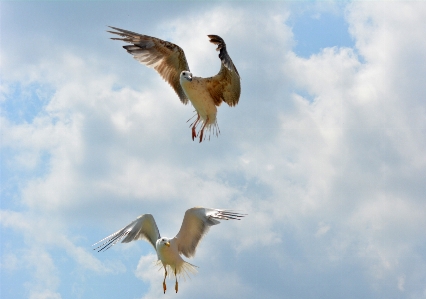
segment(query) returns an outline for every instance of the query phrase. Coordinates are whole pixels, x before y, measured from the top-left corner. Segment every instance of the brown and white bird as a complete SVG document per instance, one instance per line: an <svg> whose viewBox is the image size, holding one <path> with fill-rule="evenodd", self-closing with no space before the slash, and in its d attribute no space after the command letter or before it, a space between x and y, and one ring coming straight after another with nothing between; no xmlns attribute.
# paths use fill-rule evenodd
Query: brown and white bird
<svg viewBox="0 0 426 299"><path fill-rule="evenodd" d="M109 27L116 31L107 31L122 37L118 38L112 38L110 39L123 41L131 44L123 46L134 58L146 66L154 68L162 77L166 81L171 85L179 97L182 103L187 104L189 99L197 112L195 121L191 124L192 134L192 139L198 136L201 143L205 138L204 131L213 132L217 137L220 132L216 121L217 107L224 101L231 107L237 105L241 92L240 81L240 77L236 68L227 52L225 43L223 39L216 35L208 35L211 43L218 45L217 48L221 62L221 67L219 73L212 77L204 78L192 76L184 52L178 45L153 37L113 27Z"/></svg>
<svg viewBox="0 0 426 299"><path fill-rule="evenodd" d="M186 257L189 258L195 255L196 248L202 238L208 231L209 227L220 223L220 220L239 220L246 215L227 210L214 209L208 208L196 207L186 210L184 218L181 227L177 235L173 238L161 237L155 221L151 214L146 214L142 215L125 227L92 245L102 244L93 249L99 251L106 250L120 241L126 243L137 240L144 239L148 241L154 248L157 252L158 262L164 268L165 272L163 283L163 291L166 292L166 278L170 273L175 276L176 280L175 285L175 291L178 292L178 276L185 276L196 272L196 266L184 261L180 255L182 254Z"/></svg>

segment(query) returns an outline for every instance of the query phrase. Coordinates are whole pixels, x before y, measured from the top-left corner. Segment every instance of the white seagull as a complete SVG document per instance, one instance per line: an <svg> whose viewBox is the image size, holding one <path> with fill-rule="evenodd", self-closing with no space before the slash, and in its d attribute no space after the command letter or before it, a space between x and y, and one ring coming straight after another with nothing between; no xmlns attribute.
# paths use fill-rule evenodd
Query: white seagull
<svg viewBox="0 0 426 299"><path fill-rule="evenodd" d="M110 26L114 31L107 31L122 37L120 38L110 38L114 40L119 40L132 44L130 45L122 46L137 60L146 66L154 68L162 77L166 81L171 85L179 97L182 103L187 104L189 99L195 108L197 117L195 121L191 124L192 134L192 139L199 136L200 143L203 139L205 128L210 132L212 128L217 137L220 132L216 121L217 107L224 101L231 107L237 105L241 93L240 78L238 72L226 50L226 45L223 39L216 35L208 35L211 43L218 45L217 48L221 62L221 67L219 73L215 76L206 78L194 77L190 71L184 52L178 45L157 38ZM198 132L196 132L197 125L199 125Z"/></svg>
<svg viewBox="0 0 426 299"><path fill-rule="evenodd" d="M185 276L189 276L188 272L195 273L197 267L185 261L180 257L180 253L189 258L195 255L196 248L200 240L208 231L209 227L221 223L217 220L239 220L246 215L227 210L215 209L199 207L194 207L186 211L181 227L177 235L173 238L161 237L155 221L151 214L147 214L141 215L135 220L125 227L92 245L102 244L93 249L99 252L108 249L121 240L122 243L127 243L135 240L146 239L156 250L159 264L161 263L165 271L163 283L163 291L166 292L166 278L168 273L172 273L176 278L175 287L176 294L178 291L178 275Z"/></svg>

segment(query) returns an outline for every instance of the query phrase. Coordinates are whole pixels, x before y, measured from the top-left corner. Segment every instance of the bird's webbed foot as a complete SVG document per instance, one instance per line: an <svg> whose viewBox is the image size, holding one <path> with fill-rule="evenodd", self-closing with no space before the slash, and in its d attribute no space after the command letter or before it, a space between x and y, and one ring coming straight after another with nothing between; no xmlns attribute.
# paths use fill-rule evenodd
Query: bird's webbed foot
<svg viewBox="0 0 426 299"><path fill-rule="evenodd" d="M175 268L175 275L176 279L175 288L176 294L178 291L178 286L177 275L176 271L177 272Z"/></svg>
<svg viewBox="0 0 426 299"><path fill-rule="evenodd" d="M195 129L195 127L192 127L192 139L194 142L194 138L195 139L197 135Z"/></svg>
<svg viewBox="0 0 426 299"><path fill-rule="evenodd" d="M200 133L200 136L199 143L201 143L203 138L204 128L203 128Z"/></svg>
<svg viewBox="0 0 426 299"><path fill-rule="evenodd" d="M167 276L167 271L165 268L165 274L163 282L163 291L165 295L165 293L167 288L166 285L165 281Z"/></svg>
<svg viewBox="0 0 426 299"><path fill-rule="evenodd" d="M193 142L196 136L197 138L196 127L200 119L200 116L197 111L197 119L191 124L192 128L192 138Z"/></svg>
<svg viewBox="0 0 426 299"><path fill-rule="evenodd" d="M208 115L200 131L200 137L199 142L200 144L203 140L204 130L209 121L209 118Z"/></svg>

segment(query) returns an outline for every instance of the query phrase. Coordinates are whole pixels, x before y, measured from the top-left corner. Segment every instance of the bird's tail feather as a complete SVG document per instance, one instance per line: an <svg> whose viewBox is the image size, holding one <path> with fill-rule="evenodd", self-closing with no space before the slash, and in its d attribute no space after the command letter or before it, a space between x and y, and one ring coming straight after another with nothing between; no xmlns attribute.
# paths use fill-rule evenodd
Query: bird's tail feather
<svg viewBox="0 0 426 299"><path fill-rule="evenodd" d="M217 122L216 118L214 122L210 122L206 124L204 129L205 133L202 140L203 141L207 139L207 137L209 141L212 135L216 135L217 138L220 134L220 130ZM195 126L196 133L196 137L200 137L201 130L206 122L206 120L201 118L199 120L197 119L192 122L189 126L190 128L195 124L193 123L197 122ZM195 112L194 116L187 120L187 123L195 117L199 115L198 114L195 110L194 112Z"/></svg>

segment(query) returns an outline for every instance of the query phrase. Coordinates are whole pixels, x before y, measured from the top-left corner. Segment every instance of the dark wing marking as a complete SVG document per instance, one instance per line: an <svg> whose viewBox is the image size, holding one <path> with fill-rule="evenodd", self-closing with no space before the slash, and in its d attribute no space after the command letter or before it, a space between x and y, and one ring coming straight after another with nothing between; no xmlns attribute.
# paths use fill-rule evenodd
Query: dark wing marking
<svg viewBox="0 0 426 299"><path fill-rule="evenodd" d="M219 72L216 76L206 79L207 88L209 91L216 105L219 106L223 100L231 107L237 105L241 93L240 78L239 74L236 68L227 52L226 47L224 40L220 37L216 35L208 35L211 43L218 45L216 50L219 51L219 57L221 60L221 68Z"/></svg>
<svg viewBox="0 0 426 299"><path fill-rule="evenodd" d="M132 44L124 46L128 53L132 54L134 58L146 66L154 68L162 77L167 82L170 84L184 104L188 104L188 99L180 84L180 75L182 71L189 71L189 67L183 50L178 46L172 43L157 38L110 26L109 27L117 31L107 31L120 36L123 38L110 38L114 40L120 40Z"/></svg>

